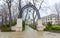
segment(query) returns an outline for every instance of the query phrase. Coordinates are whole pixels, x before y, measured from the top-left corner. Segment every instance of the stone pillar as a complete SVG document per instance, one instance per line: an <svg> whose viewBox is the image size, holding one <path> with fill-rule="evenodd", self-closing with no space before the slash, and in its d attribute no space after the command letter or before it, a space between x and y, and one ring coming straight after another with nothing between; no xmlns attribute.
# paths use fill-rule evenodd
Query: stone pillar
<svg viewBox="0 0 60 38"><path fill-rule="evenodd" d="M22 31L22 19L20 18L17 19L17 24L16 25L12 27L12 30L18 31L16 32Z"/></svg>
<svg viewBox="0 0 60 38"><path fill-rule="evenodd" d="M22 31L22 19L20 18L17 19L16 31Z"/></svg>
<svg viewBox="0 0 60 38"><path fill-rule="evenodd" d="M42 20L40 19L38 19L38 23L37 28L38 32L39 30L43 30L44 28L44 26L42 24Z"/></svg>

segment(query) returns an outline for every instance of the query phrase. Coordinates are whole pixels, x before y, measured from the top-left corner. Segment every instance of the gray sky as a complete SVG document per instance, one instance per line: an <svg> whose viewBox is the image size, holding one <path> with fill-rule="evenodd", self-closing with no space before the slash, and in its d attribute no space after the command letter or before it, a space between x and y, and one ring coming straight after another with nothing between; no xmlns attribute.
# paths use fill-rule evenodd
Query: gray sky
<svg viewBox="0 0 60 38"><path fill-rule="evenodd" d="M54 13L52 14L56 13L56 11L52 11L54 10L54 5L55 3L59 3L60 1L60 0L44 0L44 3L42 5L42 9L43 9L45 10L39 10L40 12L41 17L48 15ZM24 0L22 0L22 7L26 5L26 3L30 2L33 4L32 2L34 1L30 0L27 1L29 2L25 2L28 0ZM37 0L37 4L36 7L38 8L39 7L39 3L41 2L38 2L42 0ZM46 6L48 8L45 8ZM43 7L44 7L44 8L43 8ZM51 10L51 9L52 9L52 10Z"/></svg>
<svg viewBox="0 0 60 38"><path fill-rule="evenodd" d="M54 11L50 10L55 8L52 6L56 3L59 3L60 1L60 0L44 0L44 4L43 2L42 7L48 7L52 9L44 8L44 10L40 10L40 13L41 17L54 13L56 12ZM27 4L25 3L31 2L33 4L32 2L34 1L30 0L29 0L28 1L29 2L25 2L28 0L24 0L22 0L22 7L26 5ZM37 4L40 3L38 2L42 0L40 0L36 0L38 1ZM0 3L1 4L3 4L1 0ZM38 8L38 5L35 6ZM16 1L17 0L15 0L15 1Z"/></svg>
<svg viewBox="0 0 60 38"><path fill-rule="evenodd" d="M52 10L54 10L54 5L55 3L59 3L60 1L60 0L45 0L46 5L43 7L49 7L51 9L47 9L47 12L45 8L45 10L46 12L41 11L43 12L39 11L41 12L41 17L48 15L53 13L53 14L57 12ZM43 3L43 5L44 5L44 4Z"/></svg>

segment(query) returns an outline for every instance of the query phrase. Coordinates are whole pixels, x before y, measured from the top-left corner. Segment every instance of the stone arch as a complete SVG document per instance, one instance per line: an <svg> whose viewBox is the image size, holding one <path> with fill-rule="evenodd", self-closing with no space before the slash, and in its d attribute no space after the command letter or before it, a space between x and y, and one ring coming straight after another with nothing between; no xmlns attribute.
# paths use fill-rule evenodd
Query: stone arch
<svg viewBox="0 0 60 38"><path fill-rule="evenodd" d="M42 23L42 21L40 19L40 15L39 11L35 6L30 3L26 5L22 8L21 9L21 10L18 16L17 22L17 26L20 27L20 31L23 31L23 29L26 30L24 29L26 27L22 25L23 22L21 18L22 18L22 15L25 9L30 7L34 9L35 10L38 17L38 25L37 25L35 30L40 30L41 28L39 27L43 26ZM19 21L20 21L20 22L19 23ZM42 29L43 29L43 28L42 27ZM24 28L23 28L23 27L24 27Z"/></svg>
<svg viewBox="0 0 60 38"><path fill-rule="evenodd" d="M21 17L22 19L22 14L25 9L30 7L34 9L35 10L38 17L38 21L37 30L43 30L44 28L42 24L42 20L41 22L40 17L39 11L35 6L30 3L26 5L22 8L21 9L21 10L18 16L16 27L14 30L19 31L23 31L24 28L23 27L22 22L23 24Z"/></svg>
<svg viewBox="0 0 60 38"><path fill-rule="evenodd" d="M30 3L26 5L22 8L21 9L20 14L19 12L18 18L22 18L22 14L25 9L30 7L34 9L35 10L39 20L40 18L40 14L38 9L33 5L29 2Z"/></svg>

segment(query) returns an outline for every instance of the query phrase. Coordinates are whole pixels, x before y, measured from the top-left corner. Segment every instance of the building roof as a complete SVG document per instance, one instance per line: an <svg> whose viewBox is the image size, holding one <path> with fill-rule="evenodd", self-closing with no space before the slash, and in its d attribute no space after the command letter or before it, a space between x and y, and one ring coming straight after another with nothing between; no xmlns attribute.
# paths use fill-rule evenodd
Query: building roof
<svg viewBox="0 0 60 38"><path fill-rule="evenodd" d="M48 15L40 18L52 17L57 17L57 14L50 14Z"/></svg>

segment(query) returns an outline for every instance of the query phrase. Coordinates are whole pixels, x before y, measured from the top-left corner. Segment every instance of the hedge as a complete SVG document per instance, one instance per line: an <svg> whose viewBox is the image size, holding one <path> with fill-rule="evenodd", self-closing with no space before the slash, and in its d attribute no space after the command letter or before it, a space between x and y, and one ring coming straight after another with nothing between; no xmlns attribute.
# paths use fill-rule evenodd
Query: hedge
<svg viewBox="0 0 60 38"><path fill-rule="evenodd" d="M60 30L60 25L57 24L47 23L45 30L44 28L45 31L52 30Z"/></svg>

